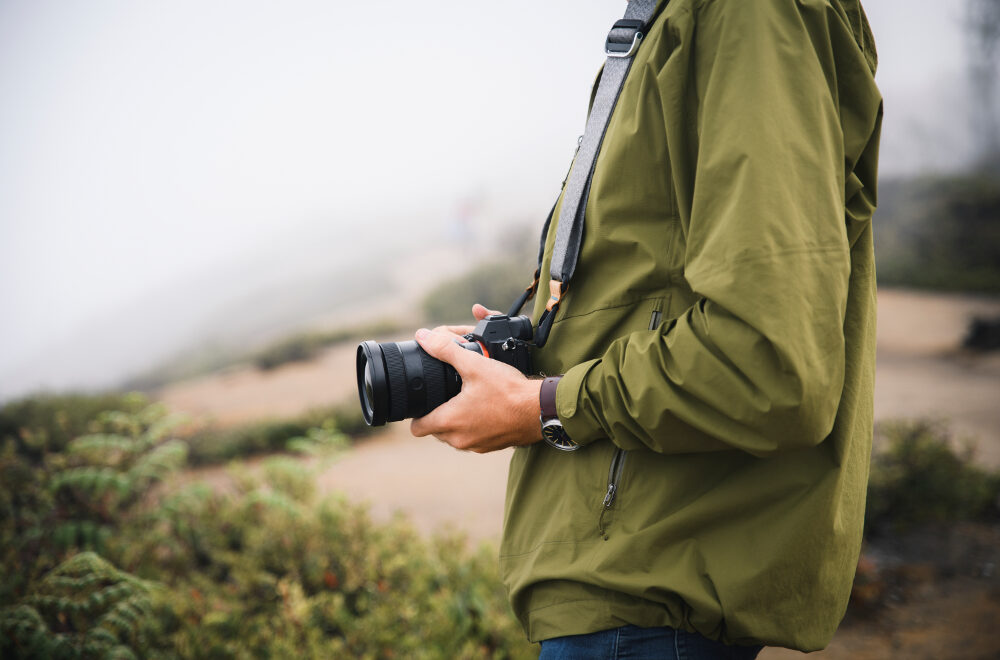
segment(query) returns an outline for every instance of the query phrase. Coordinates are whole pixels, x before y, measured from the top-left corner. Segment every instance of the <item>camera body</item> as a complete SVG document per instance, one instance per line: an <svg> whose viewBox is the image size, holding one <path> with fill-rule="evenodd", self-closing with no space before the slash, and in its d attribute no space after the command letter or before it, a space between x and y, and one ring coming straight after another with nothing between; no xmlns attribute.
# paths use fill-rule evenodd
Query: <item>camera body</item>
<svg viewBox="0 0 1000 660"><path fill-rule="evenodd" d="M388 422L422 416L456 395L461 390L461 378L451 365L430 356L414 341L377 343L373 340L360 343L357 352L357 380L360 402L366 423L370 426L381 426ZM531 373L530 349L533 332L530 318L526 316L513 317L500 314L489 316L480 321L459 345L463 348L510 365L527 375Z"/></svg>
<svg viewBox="0 0 1000 660"><path fill-rule="evenodd" d="M525 316L511 317L501 314L486 316L477 324L471 333L464 336L468 341L479 345L479 352L485 356L499 361L514 367L526 375L532 373L529 347L532 336L531 320Z"/></svg>

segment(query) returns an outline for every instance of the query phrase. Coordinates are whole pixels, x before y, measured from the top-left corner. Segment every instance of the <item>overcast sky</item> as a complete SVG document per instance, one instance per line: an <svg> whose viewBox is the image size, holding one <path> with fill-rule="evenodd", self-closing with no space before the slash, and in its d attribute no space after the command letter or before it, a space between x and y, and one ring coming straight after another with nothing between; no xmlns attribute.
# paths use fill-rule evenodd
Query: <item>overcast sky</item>
<svg viewBox="0 0 1000 660"><path fill-rule="evenodd" d="M502 213L542 217L561 180L584 122L589 86L601 62L604 33L625 5L607 0L352 3L315 1L259 2L0 0L0 396L5 374L20 370L82 327L180 279L301 236L339 236L330 255L357 250L369 232L404 227L408 218L446 216L470 194L486 199ZM873 0L866 6L880 50L879 82L886 98L883 175L960 165L969 150L964 127L964 48L960 34L961 0ZM358 227L366 218L379 218L380 227ZM32 385L71 383L39 380Z"/></svg>

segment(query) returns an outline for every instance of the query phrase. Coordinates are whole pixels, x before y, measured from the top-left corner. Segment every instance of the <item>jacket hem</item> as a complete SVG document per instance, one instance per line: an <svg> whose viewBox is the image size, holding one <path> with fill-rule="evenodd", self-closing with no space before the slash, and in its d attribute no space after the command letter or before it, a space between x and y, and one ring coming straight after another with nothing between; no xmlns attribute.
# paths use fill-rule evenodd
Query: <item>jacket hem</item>
<svg viewBox="0 0 1000 660"><path fill-rule="evenodd" d="M532 643L563 636L587 634L616 628L625 625L635 625L641 627L669 626L682 629L679 621L672 621L666 609L653 603L619 594L609 594L610 598L590 598L565 601L540 607L527 612L526 634Z"/></svg>

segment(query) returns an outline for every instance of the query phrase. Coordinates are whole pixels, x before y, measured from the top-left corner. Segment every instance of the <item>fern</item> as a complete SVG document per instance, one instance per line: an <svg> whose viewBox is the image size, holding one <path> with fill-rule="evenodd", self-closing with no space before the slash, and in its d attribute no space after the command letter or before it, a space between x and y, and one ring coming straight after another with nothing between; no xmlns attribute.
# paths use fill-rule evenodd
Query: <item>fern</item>
<svg viewBox="0 0 1000 660"><path fill-rule="evenodd" d="M76 520L91 520L101 524L122 518L128 509L142 498L152 486L183 466L187 455L187 445L177 440L164 440L164 436L178 420L166 417L161 406L150 406L135 414L110 412L100 415L98 425L111 432L96 433L79 437L68 443L65 453L50 461L49 490ZM63 548L78 541L84 542L78 547L97 547L95 537L84 528L73 533L63 529L58 531L58 541Z"/></svg>
<svg viewBox="0 0 1000 660"><path fill-rule="evenodd" d="M115 466L127 463L134 459L135 455L147 449L152 443L146 439L138 439L116 434L102 434L83 435L71 441L67 446L66 453L70 456L88 463Z"/></svg>
<svg viewBox="0 0 1000 660"><path fill-rule="evenodd" d="M169 474L181 468L185 463L187 455L187 445L179 441L169 441L156 447L144 454L132 465L127 474L127 482L132 491L145 491L153 482L162 480Z"/></svg>
<svg viewBox="0 0 1000 660"><path fill-rule="evenodd" d="M0 649L27 658L66 658L145 657L151 648L142 621L152 614L152 594L156 585L119 570L94 552L83 552L73 556L48 573L22 601L0 611L0 629L4 634Z"/></svg>

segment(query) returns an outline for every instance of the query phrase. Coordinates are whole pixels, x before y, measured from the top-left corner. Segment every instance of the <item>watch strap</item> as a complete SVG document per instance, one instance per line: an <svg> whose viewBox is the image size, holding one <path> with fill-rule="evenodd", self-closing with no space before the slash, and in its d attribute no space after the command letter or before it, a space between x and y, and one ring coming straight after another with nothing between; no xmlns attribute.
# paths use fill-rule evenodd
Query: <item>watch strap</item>
<svg viewBox="0 0 1000 660"><path fill-rule="evenodd" d="M557 385L563 376L557 376L553 377L546 377L542 382L540 390L540 402L541 416L542 420L557 418L556 399L556 395Z"/></svg>

